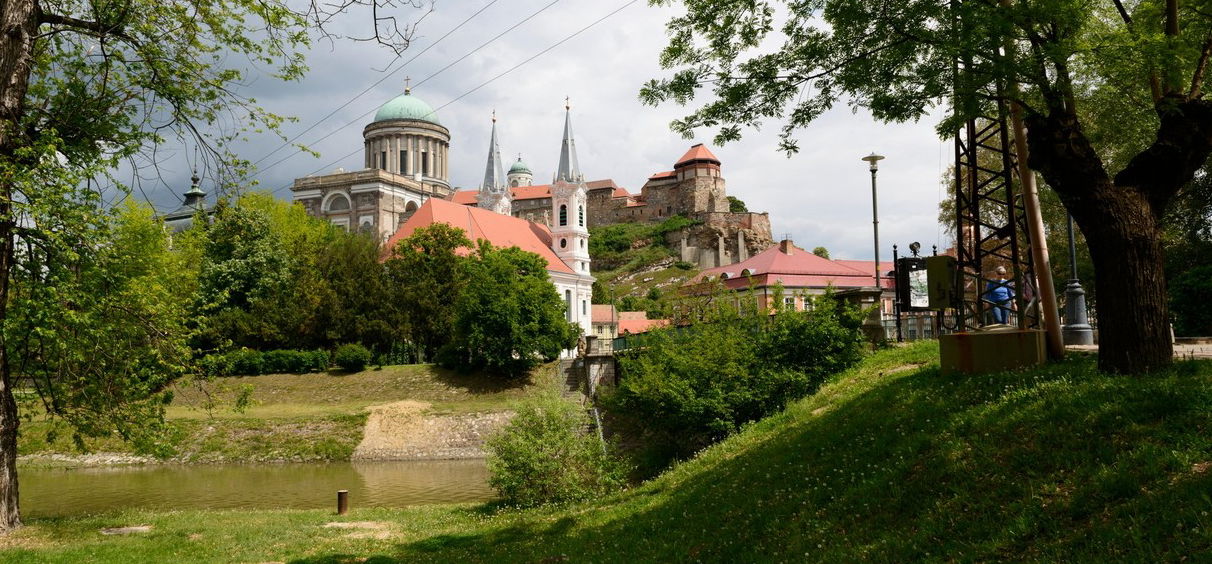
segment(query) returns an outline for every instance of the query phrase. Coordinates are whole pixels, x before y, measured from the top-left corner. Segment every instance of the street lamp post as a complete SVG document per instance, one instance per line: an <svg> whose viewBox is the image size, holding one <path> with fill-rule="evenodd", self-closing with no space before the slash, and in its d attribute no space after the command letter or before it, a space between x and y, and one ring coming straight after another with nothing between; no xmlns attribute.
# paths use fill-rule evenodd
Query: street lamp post
<svg viewBox="0 0 1212 564"><path fill-rule="evenodd" d="M875 265L875 287L882 290L880 282L879 244L878 227L878 214L876 177L878 169L878 162L886 157L873 153L860 159L869 163L869 169L871 173L872 198L873 208L874 253Z"/></svg>
<svg viewBox="0 0 1212 564"><path fill-rule="evenodd" d="M1070 214L1067 221L1070 265L1070 278L1066 286L1065 324L1062 328L1062 337L1065 345L1093 345L1093 331L1088 322L1088 315L1086 310L1085 293L1078 278L1076 266L1076 247L1073 228L1073 220Z"/></svg>

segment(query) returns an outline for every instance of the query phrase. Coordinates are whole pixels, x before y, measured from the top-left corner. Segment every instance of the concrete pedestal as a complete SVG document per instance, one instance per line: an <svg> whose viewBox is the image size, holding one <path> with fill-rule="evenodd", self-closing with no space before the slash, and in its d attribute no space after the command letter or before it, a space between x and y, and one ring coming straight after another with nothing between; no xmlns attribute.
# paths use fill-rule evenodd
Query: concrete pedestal
<svg viewBox="0 0 1212 564"><path fill-rule="evenodd" d="M1021 330L1014 327L994 330L969 332L939 335L941 372L945 375L986 373L1042 365L1046 358L1045 332L1041 330Z"/></svg>

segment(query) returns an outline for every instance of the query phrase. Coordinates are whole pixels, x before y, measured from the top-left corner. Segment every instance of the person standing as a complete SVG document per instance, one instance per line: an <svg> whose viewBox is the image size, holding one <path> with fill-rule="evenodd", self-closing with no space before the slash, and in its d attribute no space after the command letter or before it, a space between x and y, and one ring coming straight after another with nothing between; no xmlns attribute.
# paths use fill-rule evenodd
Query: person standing
<svg viewBox="0 0 1212 564"><path fill-rule="evenodd" d="M1014 297L1013 283L1006 279L1006 268L1000 265L996 269L997 280L988 282L985 293L985 300L993 304L992 311L994 322L1000 324L1007 324L1011 302Z"/></svg>

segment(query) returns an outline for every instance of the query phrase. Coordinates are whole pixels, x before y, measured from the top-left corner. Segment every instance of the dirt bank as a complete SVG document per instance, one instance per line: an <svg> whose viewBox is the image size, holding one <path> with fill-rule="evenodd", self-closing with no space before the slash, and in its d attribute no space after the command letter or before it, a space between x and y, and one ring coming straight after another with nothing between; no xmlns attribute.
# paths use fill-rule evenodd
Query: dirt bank
<svg viewBox="0 0 1212 564"><path fill-rule="evenodd" d="M426 460L484 458L483 446L486 437L506 423L513 414L509 412L476 413L457 415L437 415L425 413L431 403L407 400L388 404L367 407L370 414L365 426L363 438L352 455L353 460Z"/></svg>

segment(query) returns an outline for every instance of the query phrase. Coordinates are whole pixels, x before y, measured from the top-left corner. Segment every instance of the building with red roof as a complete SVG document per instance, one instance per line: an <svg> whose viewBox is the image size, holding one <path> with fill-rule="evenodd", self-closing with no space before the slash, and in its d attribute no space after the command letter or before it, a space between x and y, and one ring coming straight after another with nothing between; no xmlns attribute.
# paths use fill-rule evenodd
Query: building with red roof
<svg viewBox="0 0 1212 564"><path fill-rule="evenodd" d="M739 263L704 270L685 285L684 289L691 293L703 292L716 283L729 290L740 291L753 290L759 309L773 309L776 305L773 300L782 298L782 306L796 310L807 309L811 297L825 293L827 289L845 290L875 287L875 262L871 261L838 259L833 260L818 256L797 246L788 238ZM881 261L879 285L882 291L881 311L886 317L894 314L893 305L895 282L891 274L893 263ZM781 288L781 296L775 289Z"/></svg>

